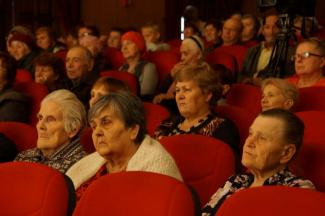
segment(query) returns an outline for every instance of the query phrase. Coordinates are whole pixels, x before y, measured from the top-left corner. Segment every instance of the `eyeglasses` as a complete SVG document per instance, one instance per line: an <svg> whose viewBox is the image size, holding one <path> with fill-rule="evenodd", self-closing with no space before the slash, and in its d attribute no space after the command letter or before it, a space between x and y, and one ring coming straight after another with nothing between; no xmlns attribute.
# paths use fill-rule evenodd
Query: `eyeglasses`
<svg viewBox="0 0 325 216"><path fill-rule="evenodd" d="M304 52L302 53L298 53L292 56L292 59L293 61L299 58L304 59L306 59L310 57L310 56L321 57L325 57L321 55L308 52Z"/></svg>

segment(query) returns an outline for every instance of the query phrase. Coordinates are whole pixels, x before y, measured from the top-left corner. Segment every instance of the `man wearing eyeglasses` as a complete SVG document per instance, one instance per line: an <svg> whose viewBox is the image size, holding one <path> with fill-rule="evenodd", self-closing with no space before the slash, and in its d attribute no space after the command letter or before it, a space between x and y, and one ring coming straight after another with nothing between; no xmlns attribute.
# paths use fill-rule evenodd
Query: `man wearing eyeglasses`
<svg viewBox="0 0 325 216"><path fill-rule="evenodd" d="M295 68L296 74L292 77L288 78L288 81L294 84L299 88L314 86L325 86L325 78L323 74L325 66L325 42L321 40L315 38L311 38L303 41L298 45L295 54L293 58L295 62Z"/></svg>

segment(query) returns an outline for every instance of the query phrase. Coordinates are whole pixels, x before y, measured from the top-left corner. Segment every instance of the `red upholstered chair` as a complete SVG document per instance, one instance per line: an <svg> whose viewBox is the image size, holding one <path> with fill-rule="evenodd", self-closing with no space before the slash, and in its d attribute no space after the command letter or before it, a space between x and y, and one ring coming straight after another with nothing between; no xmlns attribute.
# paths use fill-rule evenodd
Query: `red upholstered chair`
<svg viewBox="0 0 325 216"><path fill-rule="evenodd" d="M261 97L261 92L259 88L251 85L241 84L233 84L230 89L226 97L226 101L228 105L239 107L255 115L256 115L261 112L261 103L260 105Z"/></svg>
<svg viewBox="0 0 325 216"><path fill-rule="evenodd" d="M13 162L9 163L4 163L0 164L0 189L1 193L0 200L0 215L31 216L63 216L67 215L68 209L68 200L69 192L65 179L61 173L53 169L41 164L26 162Z"/></svg>
<svg viewBox="0 0 325 216"><path fill-rule="evenodd" d="M31 107L30 119L29 123L33 126L35 126L37 122L37 112L38 114L40 108L40 104L43 99L49 92L46 86L42 84L33 82L25 82L21 83L16 83L14 87L16 90L24 93L30 96L32 100Z"/></svg>
<svg viewBox="0 0 325 216"><path fill-rule="evenodd" d="M12 141L15 143L19 152L25 150L36 147L37 139L37 132L36 128L30 125L18 122L0 122L0 132L2 133Z"/></svg>
<svg viewBox="0 0 325 216"><path fill-rule="evenodd" d="M85 193L79 202L74 212L74 216L106 215L123 216L129 215L136 216L194 216L194 205L191 194L186 186L181 182L171 177L159 174L147 172L134 172L125 172L110 174L102 177L89 186Z"/></svg>
<svg viewBox="0 0 325 216"><path fill-rule="evenodd" d="M312 87L300 88L299 91L299 102L295 110L298 112L302 111L315 110L321 110L325 111L325 99L324 101L325 95L325 87L317 86L319 87Z"/></svg>
<svg viewBox="0 0 325 216"><path fill-rule="evenodd" d="M215 49L213 52L217 52L226 53L232 56L236 59L237 66L236 71L239 72L242 70L243 64L246 54L248 47L247 47L243 45L232 45L230 46L221 46Z"/></svg>
<svg viewBox="0 0 325 216"><path fill-rule="evenodd" d="M102 71L100 74L100 76L105 77L111 77L122 81L128 85L130 89L133 94L138 95L139 90L139 86L138 79L133 74L126 72L110 70L106 71Z"/></svg>
<svg viewBox="0 0 325 216"><path fill-rule="evenodd" d="M112 66L114 70L116 70L120 67L122 66L125 61L125 57L124 59L122 52L118 49L109 47L105 49L105 55L107 60Z"/></svg>
<svg viewBox="0 0 325 216"><path fill-rule="evenodd" d="M243 190L234 194L223 203L215 216L235 216L239 215L244 216L275 216L273 215L282 216L292 215L299 216L304 216L308 215L319 216L324 215L325 209L325 194L323 193L308 189L282 186L266 186L262 187L257 187Z"/></svg>
<svg viewBox="0 0 325 216"><path fill-rule="evenodd" d="M88 127L84 129L80 137L80 142L86 152L91 153L95 151L96 150L93 143L92 136L92 129L89 127Z"/></svg>
<svg viewBox="0 0 325 216"><path fill-rule="evenodd" d="M216 110L219 114L229 119L235 124L239 131L240 137L240 149L241 151L245 141L248 136L249 128L256 117L256 115L245 110L239 107L231 106L227 105L217 106Z"/></svg>
<svg viewBox="0 0 325 216"><path fill-rule="evenodd" d="M22 69L17 69L15 80L15 83L27 82L31 82L33 81L33 77L31 73L29 71Z"/></svg>
<svg viewBox="0 0 325 216"><path fill-rule="evenodd" d="M206 60L208 63L212 65L217 64L221 64L223 65L233 73L233 77L236 77L237 70L236 69L236 59L231 55L226 53L218 52L212 52L207 55Z"/></svg>
<svg viewBox="0 0 325 216"><path fill-rule="evenodd" d="M61 50L53 54L55 55L55 56L59 58L65 63L66 61L66 57L68 50Z"/></svg>
<svg viewBox="0 0 325 216"><path fill-rule="evenodd" d="M303 144L297 157L293 162L292 166L295 172L300 175L306 178L311 180L315 185L318 190L325 192L325 131L325 127L322 125L325 121L325 111L307 111L303 112L295 113L305 124L305 128L304 139Z"/></svg>
<svg viewBox="0 0 325 216"><path fill-rule="evenodd" d="M168 110L164 107L157 104L150 103L148 102L144 102L145 115L147 123L147 131L149 135L153 136L155 129L159 126L162 121L170 116L170 114Z"/></svg>
<svg viewBox="0 0 325 216"><path fill-rule="evenodd" d="M158 51L156 52L148 52L145 57L147 60L155 64L156 67L158 72L159 77L159 81L158 85L160 86L163 81L164 81L166 77L170 72L174 65L180 61L180 57L176 54L174 52L168 51Z"/></svg>
<svg viewBox="0 0 325 216"><path fill-rule="evenodd" d="M184 182L193 187L197 193L201 201L201 205L205 205L218 188L222 186L230 176L235 173L235 158L231 149L228 145L217 139L206 136L185 134L187 135L180 135L165 137L159 140L174 158L182 175Z"/></svg>

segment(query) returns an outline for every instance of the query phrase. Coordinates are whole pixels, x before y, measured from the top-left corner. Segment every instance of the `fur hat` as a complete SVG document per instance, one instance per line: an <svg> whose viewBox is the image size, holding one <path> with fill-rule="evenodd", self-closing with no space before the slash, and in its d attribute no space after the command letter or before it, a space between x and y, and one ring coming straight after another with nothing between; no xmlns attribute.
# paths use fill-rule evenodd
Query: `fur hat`
<svg viewBox="0 0 325 216"><path fill-rule="evenodd" d="M146 46L145 41L142 35L138 32L133 31L129 31L124 34L123 35L121 39L121 41L128 40L129 40L135 43L138 48L142 54L146 49Z"/></svg>

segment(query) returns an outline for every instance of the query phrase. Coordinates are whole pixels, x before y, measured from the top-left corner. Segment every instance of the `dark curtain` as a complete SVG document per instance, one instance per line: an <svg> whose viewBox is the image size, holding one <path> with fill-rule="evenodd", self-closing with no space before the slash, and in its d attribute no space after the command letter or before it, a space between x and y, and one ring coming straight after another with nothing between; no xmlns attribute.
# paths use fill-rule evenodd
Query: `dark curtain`
<svg viewBox="0 0 325 216"><path fill-rule="evenodd" d="M232 13L240 11L241 5L242 0L203 0L205 1L199 0L166 0L165 12L166 22L166 39L171 39L179 37L179 29L180 17L181 17L185 7L188 5L192 5L198 8L199 12L200 19L204 20L213 19L222 19L226 18L232 14Z"/></svg>

